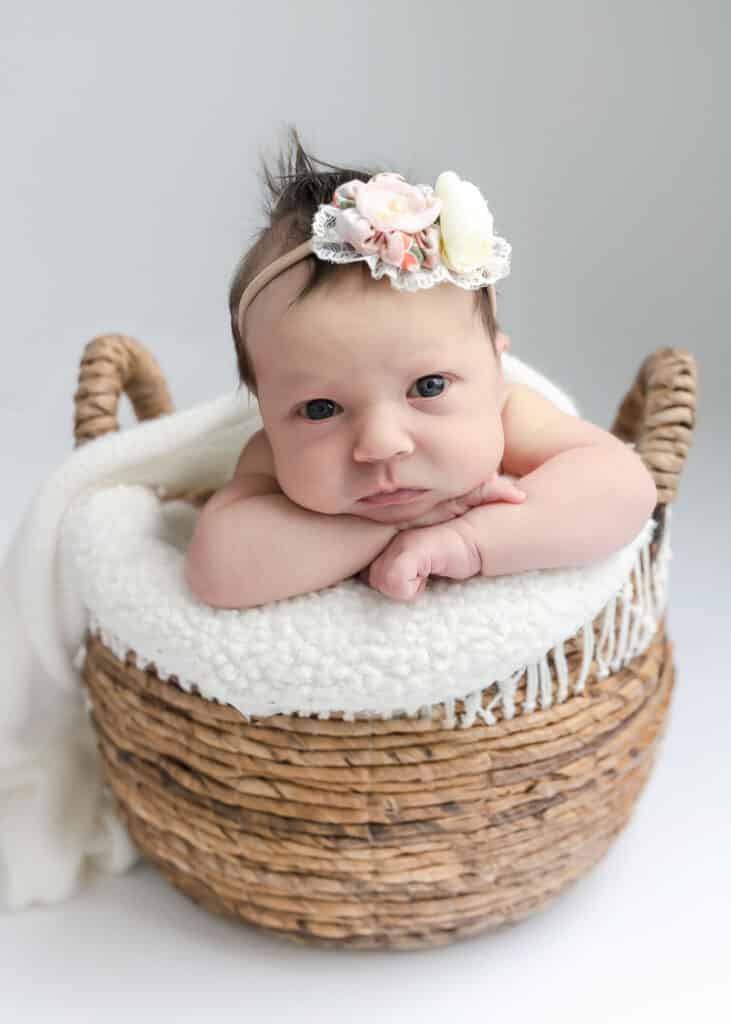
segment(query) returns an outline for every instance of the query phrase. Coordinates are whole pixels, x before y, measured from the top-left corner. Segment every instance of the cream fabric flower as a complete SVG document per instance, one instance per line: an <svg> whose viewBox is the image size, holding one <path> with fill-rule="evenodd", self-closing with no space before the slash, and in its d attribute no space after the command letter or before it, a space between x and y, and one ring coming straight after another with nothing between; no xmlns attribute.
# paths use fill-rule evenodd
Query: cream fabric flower
<svg viewBox="0 0 731 1024"><path fill-rule="evenodd" d="M435 185L435 193L442 203L440 219L442 260L457 273L468 273L490 264L493 253L493 217L484 198L477 187L469 181L461 180L454 171L440 173Z"/></svg>

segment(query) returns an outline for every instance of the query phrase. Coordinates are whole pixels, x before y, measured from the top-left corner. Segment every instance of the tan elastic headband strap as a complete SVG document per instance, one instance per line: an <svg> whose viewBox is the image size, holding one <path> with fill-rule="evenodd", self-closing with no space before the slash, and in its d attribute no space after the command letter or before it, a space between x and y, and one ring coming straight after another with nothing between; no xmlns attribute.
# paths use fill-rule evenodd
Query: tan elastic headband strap
<svg viewBox="0 0 731 1024"><path fill-rule="evenodd" d="M243 326L243 313L259 292L275 277L296 263L313 254L311 239L308 239L292 250L277 258L256 275L245 289L240 299L237 316L239 327Z"/></svg>
<svg viewBox="0 0 731 1024"><path fill-rule="evenodd" d="M312 240L308 239L291 251L280 256L256 275L243 292L239 304L237 316L240 330L243 325L243 315L245 310L259 292L275 277L296 263L313 254L312 245ZM496 317L496 295L494 285L487 285L493 312Z"/></svg>

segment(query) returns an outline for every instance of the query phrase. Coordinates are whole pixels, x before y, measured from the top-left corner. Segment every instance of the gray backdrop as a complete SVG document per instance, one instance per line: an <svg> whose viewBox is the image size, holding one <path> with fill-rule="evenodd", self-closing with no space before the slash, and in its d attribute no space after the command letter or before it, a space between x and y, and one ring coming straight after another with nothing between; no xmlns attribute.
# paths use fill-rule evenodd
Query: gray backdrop
<svg viewBox="0 0 731 1024"><path fill-rule="evenodd" d="M31 1020L104 1004L111 1019L146 1018L174 1006L180 1020L218 995L220 1017L246 1010L267 1021L288 1008L324 1021L397 1013L403 1020L482 1019L485 1010L511 1009L512 1019L672 1020L729 995L722 949L729 941L717 911L729 895L728 645L728 477L722 459L730 431L726 313L729 263L729 6L722 2L396 3L306 3L67 3L4 4L0 16L0 269L2 284L0 405L3 549L35 489L71 450L71 403L82 346L97 333L119 330L144 340L162 364L178 408L235 388L236 372L226 304L227 284L243 245L260 222L256 157L275 152L292 122L314 154L335 163L380 164L427 183L448 168L481 185L514 252L512 276L499 284L499 315L517 354L574 395L584 416L607 428L644 357L661 345L684 345L696 354L700 375L698 427L674 511L669 618L679 678L667 739L636 815L600 866L552 909L514 930L417 957L336 955L295 949L199 913L147 869L93 886L67 906L0 919L0 943L9 974L3 1001L22 1003ZM181 953L194 969L180 972Z"/></svg>

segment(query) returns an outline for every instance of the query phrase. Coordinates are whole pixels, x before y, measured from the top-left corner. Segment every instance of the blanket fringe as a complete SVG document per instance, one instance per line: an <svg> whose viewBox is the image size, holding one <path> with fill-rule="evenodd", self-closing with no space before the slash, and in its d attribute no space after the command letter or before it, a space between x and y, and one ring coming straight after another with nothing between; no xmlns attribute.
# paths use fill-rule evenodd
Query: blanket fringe
<svg viewBox="0 0 731 1024"><path fill-rule="evenodd" d="M597 645L592 620L579 629L582 649L582 664L572 691L574 695L583 693L593 662L597 678L602 679L617 671L647 649L659 625L667 605L669 571L668 566L672 556L670 541L672 510L668 505L663 533L654 564L650 555L651 537L639 549L629 575L619 594L610 600L604 608ZM515 715L514 693L523 676L527 676L526 694L521 711L528 714L536 709L536 695L540 695L540 705L543 710L553 704L548 652L537 662L526 665L507 679L494 681L497 693L486 707L481 706L481 691L468 695L459 723L462 728L471 725L478 717L487 724L494 724L496 719L492 709L500 707L505 718L511 719ZM557 688L556 703L563 703L569 696L569 678L566 658L566 639L550 651L556 670Z"/></svg>

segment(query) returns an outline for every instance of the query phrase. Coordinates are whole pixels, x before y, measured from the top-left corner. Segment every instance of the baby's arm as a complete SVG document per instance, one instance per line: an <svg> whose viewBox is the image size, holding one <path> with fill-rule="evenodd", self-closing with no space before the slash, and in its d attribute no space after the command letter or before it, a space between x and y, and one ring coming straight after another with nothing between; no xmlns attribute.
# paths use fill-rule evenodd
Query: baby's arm
<svg viewBox="0 0 731 1024"><path fill-rule="evenodd" d="M258 431L244 449L231 481L210 498L200 513L185 559L185 580L192 591L203 603L222 608L245 608L324 588L350 577L375 558L398 532L396 527L347 514L327 515L308 510L292 502L282 491L276 479L268 439L263 431Z"/></svg>
<svg viewBox="0 0 731 1024"><path fill-rule="evenodd" d="M513 386L503 414L505 445L503 464L505 472L519 478L519 486L528 497L522 504L489 504L474 508L451 524L460 530L467 544L474 546L480 557L482 576L495 576L527 570L582 565L607 556L632 540L652 513L658 498L654 480L637 453L617 438L593 424L561 411L555 404L525 385Z"/></svg>

